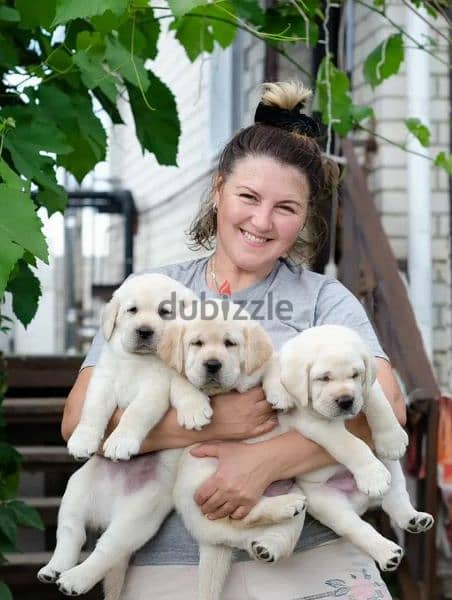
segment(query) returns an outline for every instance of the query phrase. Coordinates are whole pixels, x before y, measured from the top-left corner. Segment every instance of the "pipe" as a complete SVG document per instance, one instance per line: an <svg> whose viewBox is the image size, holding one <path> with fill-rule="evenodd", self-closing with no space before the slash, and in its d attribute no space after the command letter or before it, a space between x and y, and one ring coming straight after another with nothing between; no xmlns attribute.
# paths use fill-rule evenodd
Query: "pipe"
<svg viewBox="0 0 452 600"><path fill-rule="evenodd" d="M408 232L408 260L409 294L428 356L432 358L432 270L431 225L430 161L407 152ZM429 58L427 52L406 48L406 81L408 116L417 118L429 128L430 79ZM407 9L407 32L422 44L429 34L428 25L412 11ZM408 149L427 154L428 150L422 146L411 134L407 145Z"/></svg>

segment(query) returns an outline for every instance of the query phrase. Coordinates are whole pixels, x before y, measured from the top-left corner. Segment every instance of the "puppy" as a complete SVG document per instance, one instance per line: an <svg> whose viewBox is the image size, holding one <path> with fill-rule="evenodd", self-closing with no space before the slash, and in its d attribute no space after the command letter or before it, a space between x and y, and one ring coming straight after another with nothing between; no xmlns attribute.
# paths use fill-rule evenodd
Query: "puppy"
<svg viewBox="0 0 452 600"><path fill-rule="evenodd" d="M162 362L156 353L164 331L178 315L178 308L194 301L196 296L179 283L163 275L148 274L129 278L114 294L103 313L102 327L106 342L90 382L80 421L68 443L68 449L76 458L87 458L98 450L108 423L116 406L125 410L119 424L103 445L105 458L95 455L70 478L59 510L56 549L49 563L39 571L38 578L45 583L57 582L61 592L70 595L78 595L86 592L104 578L105 599L118 600L130 555L154 535L173 506L171 496L180 451L166 451L142 456L129 463L115 463L110 461L127 460L137 453L146 435L161 419L171 404L176 408L180 424L188 428L199 428L208 423L212 413L207 396ZM85 539L87 526L103 530L95 549L84 562L76 566ZM169 301L174 293L178 301L174 304ZM177 314L168 314L172 305Z"/></svg>
<svg viewBox="0 0 452 600"><path fill-rule="evenodd" d="M376 379L376 367L374 359L361 339L353 330L341 326L325 325L304 331L284 345L277 361L273 361L263 385L268 401L278 408L289 411L279 417L283 424L296 429L325 448L341 465L327 467L298 477L297 482L307 498L309 511L315 518L352 542L370 555L383 571L396 570L404 553L399 546L381 535L360 517L369 507L381 504L382 508L402 529L416 533L429 529L433 523L433 516L418 511L411 505L399 459L403 454L408 440L407 435L397 421L390 405ZM365 414L371 430L377 454L384 460L380 462L365 443L345 429L344 421L355 416L362 410ZM372 501L370 497L380 497Z"/></svg>
<svg viewBox="0 0 452 600"><path fill-rule="evenodd" d="M183 454L179 466L173 497L175 506L187 528L199 543L200 551L198 600L219 600L226 576L231 564L233 547L244 549L255 559L272 562L289 554L284 552L288 539L294 546L304 525L306 504L304 496L298 488L286 495L271 497L263 497L244 519L234 520L227 518L211 521L204 516L194 499L195 491L217 470L217 460L212 458L194 458L187 447ZM185 323L166 332L160 351L165 360L199 389L210 395L234 389L243 392L261 383L269 360L272 355L272 346L269 336L259 324L253 321L242 311L240 319L233 319L238 307L230 302L218 302L223 318ZM252 443L280 433L283 429L279 428L271 433L248 441Z"/></svg>

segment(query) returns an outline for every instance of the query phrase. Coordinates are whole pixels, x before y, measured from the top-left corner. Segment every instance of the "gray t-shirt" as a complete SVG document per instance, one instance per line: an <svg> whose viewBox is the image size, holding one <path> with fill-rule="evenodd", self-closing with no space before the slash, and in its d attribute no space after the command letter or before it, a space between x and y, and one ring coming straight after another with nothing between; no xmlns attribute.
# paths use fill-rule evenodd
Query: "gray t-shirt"
<svg viewBox="0 0 452 600"><path fill-rule="evenodd" d="M286 341L307 328L323 324L340 324L350 327L358 332L377 357L387 358L380 345L361 303L339 282L333 278L315 273L284 259L279 259L272 271L265 279L232 295L232 300L241 303L254 319L258 320L269 334L277 351ZM199 558L197 544L185 528L180 518L173 512L167 519L156 536L142 547L136 554L133 561L135 565L183 564L198 564ZM162 273L175 279L206 299L218 297L206 284L206 273L207 257L152 269L146 272ZM305 550L336 537L333 532L308 516L301 536L295 551ZM94 366L97 362L104 341L101 332L97 333L82 367ZM248 560L247 554L241 551L236 553L236 560Z"/></svg>

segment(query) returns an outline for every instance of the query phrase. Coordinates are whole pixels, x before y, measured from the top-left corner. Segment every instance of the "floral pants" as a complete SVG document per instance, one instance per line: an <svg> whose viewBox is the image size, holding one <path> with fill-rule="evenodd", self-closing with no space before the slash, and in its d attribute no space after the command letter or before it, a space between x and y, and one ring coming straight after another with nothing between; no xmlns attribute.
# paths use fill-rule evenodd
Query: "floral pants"
<svg viewBox="0 0 452 600"><path fill-rule="evenodd" d="M288 559L275 564L262 564L256 561L234 562L223 593L223 600L315 600L339 598L346 600L391 600L390 595L373 560L347 541L339 539L293 555ZM167 565L163 566L134 566L130 568L121 600L196 600L197 578L197 567L190 565Z"/></svg>

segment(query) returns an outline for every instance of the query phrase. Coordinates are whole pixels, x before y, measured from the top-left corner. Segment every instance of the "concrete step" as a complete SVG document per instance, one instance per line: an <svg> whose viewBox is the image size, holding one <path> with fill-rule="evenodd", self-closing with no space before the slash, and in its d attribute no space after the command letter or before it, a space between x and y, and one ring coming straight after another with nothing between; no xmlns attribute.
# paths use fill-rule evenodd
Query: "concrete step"
<svg viewBox="0 0 452 600"><path fill-rule="evenodd" d="M23 470L32 472L41 471L45 472L58 471L67 474L71 473L81 466L82 463L75 460L68 452L66 446L41 446L28 446L15 446L16 450L22 455L22 466Z"/></svg>
<svg viewBox="0 0 452 600"><path fill-rule="evenodd" d="M61 503L61 497L21 497L20 499L28 505L36 509L39 513L43 521L46 526L50 525L54 526L57 522L58 511Z"/></svg>
<svg viewBox="0 0 452 600"><path fill-rule="evenodd" d="M2 404L4 416L8 423L13 421L28 422L33 422L45 419L55 422L59 422L63 413L66 397L31 397L29 398L6 398Z"/></svg>

